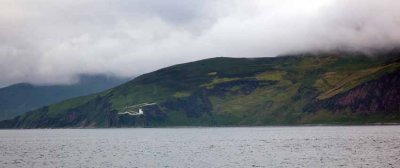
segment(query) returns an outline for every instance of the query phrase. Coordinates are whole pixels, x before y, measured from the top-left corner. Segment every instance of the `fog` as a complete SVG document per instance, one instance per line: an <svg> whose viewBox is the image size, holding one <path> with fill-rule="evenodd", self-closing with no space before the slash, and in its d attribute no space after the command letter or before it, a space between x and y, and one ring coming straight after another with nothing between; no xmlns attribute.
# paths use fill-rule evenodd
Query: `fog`
<svg viewBox="0 0 400 168"><path fill-rule="evenodd" d="M341 50L367 51L371 49L389 49L400 45L400 9L400 0L283 0L257 1L233 0L207 1L187 0L183 1L173 0L136 0L132 1L104 0L82 0L78 1L62 0L58 1L48 0L2 0L0 4L0 87L15 83L26 82L40 85L55 84L67 84L77 82L79 74L104 74L112 76L130 77L153 71L160 68L180 63L218 56L233 57L272 57L283 54L341 49Z"/></svg>

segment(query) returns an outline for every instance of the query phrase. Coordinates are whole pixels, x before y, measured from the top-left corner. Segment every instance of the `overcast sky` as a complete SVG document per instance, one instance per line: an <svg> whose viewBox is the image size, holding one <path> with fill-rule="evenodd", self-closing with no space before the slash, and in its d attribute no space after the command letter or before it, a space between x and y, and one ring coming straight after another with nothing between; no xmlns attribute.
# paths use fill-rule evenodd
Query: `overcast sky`
<svg viewBox="0 0 400 168"><path fill-rule="evenodd" d="M319 50L344 49L364 50L368 48L386 48L400 45L400 0L262 0L258 1L244 0L192 0L134 0L130 1L106 0L0 0L0 87L15 83L24 82L39 84L71 83L76 81L77 74L104 74L128 77L152 71L170 65L212 57L271 57L281 54Z"/></svg>

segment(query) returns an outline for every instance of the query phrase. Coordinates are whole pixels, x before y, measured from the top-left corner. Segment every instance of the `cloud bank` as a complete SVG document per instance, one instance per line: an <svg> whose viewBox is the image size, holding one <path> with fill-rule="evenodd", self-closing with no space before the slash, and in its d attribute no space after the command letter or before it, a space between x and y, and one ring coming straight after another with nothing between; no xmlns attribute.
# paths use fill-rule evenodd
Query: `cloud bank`
<svg viewBox="0 0 400 168"><path fill-rule="evenodd" d="M274 0L266 1L222 0L218 1L176 0L136 0L132 1L112 0L84 0L76 1L62 0L58 1L46 0L2 0L0 4L0 87L15 83L26 82L37 84L64 84L76 82L78 74L105 74L125 77L129 77L152 71L166 66L205 58L221 56L232 57L269 57L294 52L340 49L363 50L374 48L391 48L400 44L400 0Z"/></svg>

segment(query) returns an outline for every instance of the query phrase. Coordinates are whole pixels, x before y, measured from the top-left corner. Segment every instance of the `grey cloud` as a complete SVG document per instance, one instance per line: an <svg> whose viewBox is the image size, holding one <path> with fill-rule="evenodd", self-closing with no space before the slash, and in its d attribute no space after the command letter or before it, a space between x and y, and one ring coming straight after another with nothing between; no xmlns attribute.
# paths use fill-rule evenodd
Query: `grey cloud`
<svg viewBox="0 0 400 168"><path fill-rule="evenodd" d="M0 87L14 83L27 82L38 84L71 83L76 82L78 74L104 74L127 77L152 71L159 68L179 63L217 56L242 57L269 57L281 54L319 50L347 49L364 51L373 48L387 48L399 46L400 40L400 12L397 8L400 4L398 0L302 0L244 1L240 0L200 1L193 0L181 1L176 0L154 1L141 0L129 1L94 0L72 1L63 0L59 1L39 0L35 1L23 0L6 0L0 2L0 76L1 74Z"/></svg>

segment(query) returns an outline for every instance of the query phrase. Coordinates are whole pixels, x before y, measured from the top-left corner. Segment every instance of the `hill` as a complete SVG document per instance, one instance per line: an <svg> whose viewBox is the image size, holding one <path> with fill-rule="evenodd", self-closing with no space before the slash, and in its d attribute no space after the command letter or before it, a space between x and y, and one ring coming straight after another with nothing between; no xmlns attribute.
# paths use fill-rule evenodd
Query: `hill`
<svg viewBox="0 0 400 168"><path fill-rule="evenodd" d="M137 127L170 126L210 126L233 125L286 125L309 124L353 124L399 122L400 118L400 69L400 53L395 50L388 52L382 52L373 56L366 56L360 53L337 52L262 58L228 58L220 57L167 67L154 72L142 75L122 85L99 93L72 99L44 107L0 123L0 127L9 128L82 127Z"/></svg>
<svg viewBox="0 0 400 168"><path fill-rule="evenodd" d="M23 113L32 110L36 109L43 106L55 103L71 98L79 96L87 95L102 91L121 84L129 80L127 79L121 79L99 75L81 75L78 83L69 85L58 85L36 86L31 84L25 83L21 83L2 88L0 88L0 120L10 119Z"/></svg>

